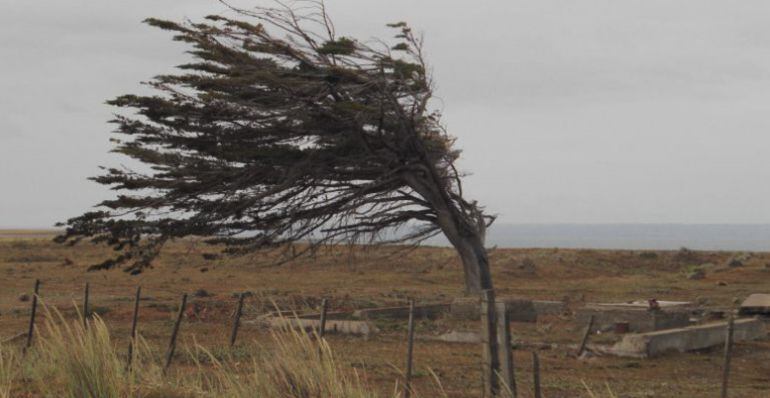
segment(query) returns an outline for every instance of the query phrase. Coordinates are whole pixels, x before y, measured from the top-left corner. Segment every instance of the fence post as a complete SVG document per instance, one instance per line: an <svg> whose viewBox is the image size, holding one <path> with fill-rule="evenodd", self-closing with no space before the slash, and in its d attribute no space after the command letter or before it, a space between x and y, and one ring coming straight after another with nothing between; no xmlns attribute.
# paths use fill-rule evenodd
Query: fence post
<svg viewBox="0 0 770 398"><path fill-rule="evenodd" d="M127 368L130 369L132 364L134 345L136 340L137 328L139 306L141 291L141 286L138 286L136 290L134 306L132 319L130 339L128 349L128 353Z"/></svg>
<svg viewBox="0 0 770 398"><path fill-rule="evenodd" d="M88 328L89 306L89 284L87 281L85 284L84 294L83 311L83 324L84 328Z"/></svg>
<svg viewBox="0 0 770 398"><path fill-rule="evenodd" d="M38 297L40 284L40 280L36 279L34 287L34 293L32 299L32 304L29 324L26 343L24 349L24 353L31 346L34 330Z"/></svg>
<svg viewBox="0 0 770 398"><path fill-rule="evenodd" d="M734 325L734 320L733 315L730 315L727 325L724 354L723 374L722 379L721 398L728 398L728 384L733 341Z"/></svg>
<svg viewBox="0 0 770 398"><path fill-rule="evenodd" d="M230 338L230 347L234 346L236 339L241 317L243 304L245 296L245 293L240 293L239 296L235 314L234 321Z"/></svg>
<svg viewBox="0 0 770 398"><path fill-rule="evenodd" d="M537 352L533 350L532 354L533 366L533 378L534 398L542 398L541 389L540 367L539 362L539 357Z"/></svg>
<svg viewBox="0 0 770 398"><path fill-rule="evenodd" d="M321 304L321 308L319 322L318 336L321 340L324 336L326 327L326 319L328 306L328 302L326 298L323 298Z"/></svg>
<svg viewBox="0 0 770 398"><path fill-rule="evenodd" d="M163 370L164 374L171 364L175 349L177 336L184 313L186 305L187 298L187 294L183 294L179 310L178 315L173 328L172 333L167 352L166 359Z"/></svg>
<svg viewBox="0 0 770 398"><path fill-rule="evenodd" d="M497 320L497 334L500 357L500 380L502 385L501 390L504 394L503 395L515 398L517 395L514 373L510 326L510 317L504 302L497 302L495 305Z"/></svg>
<svg viewBox="0 0 770 398"><path fill-rule="evenodd" d="M499 393L499 380L498 373L500 368L499 359L499 348L496 333L495 298L493 290L489 289L482 292L481 309L481 337L483 349L482 353L484 385L484 397L497 397Z"/></svg>
<svg viewBox="0 0 770 398"><path fill-rule="evenodd" d="M583 336L577 353L577 357L580 357L582 355L586 348L589 337L593 328L594 320L595 320L594 315L591 315L589 319L587 327Z"/></svg>
<svg viewBox="0 0 770 398"><path fill-rule="evenodd" d="M414 329L415 301L412 298L409 303L408 331L407 340L407 355L404 390L404 398L410 398L412 390L411 385L413 358Z"/></svg>

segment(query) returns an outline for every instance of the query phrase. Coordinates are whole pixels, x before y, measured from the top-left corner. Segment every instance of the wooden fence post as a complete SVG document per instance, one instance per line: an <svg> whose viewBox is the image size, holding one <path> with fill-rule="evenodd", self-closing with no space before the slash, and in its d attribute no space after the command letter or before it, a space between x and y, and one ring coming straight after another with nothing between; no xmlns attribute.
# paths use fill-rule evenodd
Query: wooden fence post
<svg viewBox="0 0 770 398"><path fill-rule="evenodd" d="M141 290L141 286L138 286L136 290L134 306L132 319L130 339L128 349L127 369L130 369L132 363L134 347L136 341L137 327L139 306L140 300Z"/></svg>
<svg viewBox="0 0 770 398"><path fill-rule="evenodd" d="M83 324L84 328L88 328L89 306L89 284L87 281L85 284L84 294L83 311Z"/></svg>
<svg viewBox="0 0 770 398"><path fill-rule="evenodd" d="M728 385L730 366L732 351L734 328L734 320L733 315L730 315L727 325L725 344L724 353L724 358L721 393L721 398L728 398Z"/></svg>
<svg viewBox="0 0 770 398"><path fill-rule="evenodd" d="M233 347L235 343L242 313L242 309L245 297L245 293L240 293L239 296L237 305L236 310L234 316L234 320L231 334L230 339L230 347Z"/></svg>
<svg viewBox="0 0 770 398"><path fill-rule="evenodd" d="M183 294L179 310L178 315L173 328L172 333L167 352L166 359L163 370L164 374L171 364L175 349L177 336L184 313L186 306L187 294Z"/></svg>
<svg viewBox="0 0 770 398"><path fill-rule="evenodd" d="M405 376L404 389L404 398L410 398L412 390L411 385L413 358L414 330L415 303L412 298L409 303L409 310L407 338L407 355Z"/></svg>
<svg viewBox="0 0 770 398"><path fill-rule="evenodd" d="M540 367L539 362L539 357L537 352L533 350L532 354L533 366L533 378L534 398L542 398L541 389Z"/></svg>
<svg viewBox="0 0 770 398"><path fill-rule="evenodd" d="M595 320L594 315L591 315L586 329L583 336L577 353L577 357L580 357L582 355L586 348L589 337L593 328L593 325Z"/></svg>
<svg viewBox="0 0 770 398"><path fill-rule="evenodd" d="M32 298L32 302L30 318L28 330L26 343L24 348L24 352L31 347L32 340L34 332L36 313L37 304L40 285L40 280L36 279L34 287L34 293Z"/></svg>
<svg viewBox="0 0 770 398"><path fill-rule="evenodd" d="M514 374L510 326L510 317L504 302L497 302L495 305L497 320L497 334L500 357L500 378L502 395L514 398L517 396L516 386Z"/></svg>
<svg viewBox="0 0 770 398"><path fill-rule="evenodd" d="M321 308L319 321L318 338L323 339L325 334L326 324L327 311L328 307L328 302L326 298L323 298L321 304Z"/></svg>
<svg viewBox="0 0 770 398"><path fill-rule="evenodd" d="M491 289L482 291L481 310L481 337L483 349L482 353L484 384L484 397L496 397L500 394L498 373L500 368L499 359L499 348L496 333L497 329L495 311L495 302L494 293Z"/></svg>

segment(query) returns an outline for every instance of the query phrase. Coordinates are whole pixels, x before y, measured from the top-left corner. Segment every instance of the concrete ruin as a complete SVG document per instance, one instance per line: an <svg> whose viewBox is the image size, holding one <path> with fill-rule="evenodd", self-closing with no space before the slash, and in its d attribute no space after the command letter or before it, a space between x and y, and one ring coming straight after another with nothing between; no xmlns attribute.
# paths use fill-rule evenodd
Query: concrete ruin
<svg viewBox="0 0 770 398"><path fill-rule="evenodd" d="M507 297L501 297L496 301L505 303L506 310L512 322L537 322L537 313L532 301L524 299ZM450 306L450 315L455 318L469 320L480 320L480 299L472 298L462 298L453 300Z"/></svg>
<svg viewBox="0 0 770 398"><path fill-rule="evenodd" d="M744 300L740 307L739 312L740 315L757 315L770 316L770 294L752 294Z"/></svg>
<svg viewBox="0 0 770 398"><path fill-rule="evenodd" d="M388 307L364 309L357 310L352 313L353 317L361 319L376 319L380 318L403 319L408 319L410 306L397 306L395 307ZM415 305L415 318L434 319L450 311L450 303L440 303L438 304Z"/></svg>
<svg viewBox="0 0 770 398"><path fill-rule="evenodd" d="M532 301L535 311L538 316L543 315L561 315L566 313L568 309L565 302L559 301L537 300Z"/></svg>
<svg viewBox="0 0 770 398"><path fill-rule="evenodd" d="M479 333L474 331L452 331L435 337L431 336L426 339L437 341L441 341L451 343L468 343L475 344L481 342L481 337Z"/></svg>
<svg viewBox="0 0 770 398"><path fill-rule="evenodd" d="M659 356L669 352L684 352L698 350L723 345L726 338L727 322L717 322L708 324L643 333L625 335L623 339L606 352L625 357L646 358ZM752 340L765 337L767 333L763 322L757 319L752 318L748 319L739 319L734 322L734 341L741 341Z"/></svg>
<svg viewBox="0 0 770 398"><path fill-rule="evenodd" d="M630 332L638 333L690 326L690 307L682 305L669 305L661 304L661 308L656 310L649 310L647 303L642 304L634 303L603 304L597 303L588 304L583 308L579 309L576 314L577 322L583 325L587 324L591 316L595 317L591 332L612 330L617 323L628 323Z"/></svg>
<svg viewBox="0 0 770 398"><path fill-rule="evenodd" d="M325 333L335 333L357 335L366 337L379 332L378 328L369 322L363 321L335 320L326 320ZM320 320L312 319L293 318L281 317L268 317L263 320L270 328L296 328L303 329L307 331L317 330L320 326Z"/></svg>

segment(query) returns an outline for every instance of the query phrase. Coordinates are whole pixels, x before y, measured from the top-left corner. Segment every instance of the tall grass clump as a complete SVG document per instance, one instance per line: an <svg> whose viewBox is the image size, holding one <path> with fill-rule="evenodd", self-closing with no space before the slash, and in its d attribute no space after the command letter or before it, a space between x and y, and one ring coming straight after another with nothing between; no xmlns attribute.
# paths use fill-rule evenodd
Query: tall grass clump
<svg viewBox="0 0 770 398"><path fill-rule="evenodd" d="M274 331L272 335L273 344L265 347L255 344L248 357L236 359L230 354L216 356L196 343L182 353L176 367L164 375L161 355L142 340L137 341L132 367L128 369L125 353L115 346L105 322L95 315L86 328L81 320L65 320L61 314L44 306L46 317L36 337L34 346L23 356L18 349L0 345L0 398L19 396L78 398L172 398L244 398L248 397L283 398L324 398L329 397L352 398L374 398L379 396L359 378L358 374L339 365L325 340L312 333L290 328Z"/></svg>
<svg viewBox="0 0 770 398"><path fill-rule="evenodd" d="M0 398L11 398L15 380L17 378L18 366L18 355L16 351L5 346L0 345Z"/></svg>
<svg viewBox="0 0 770 398"><path fill-rule="evenodd" d="M215 370L208 382L219 386L219 396L229 398L266 397L305 397L310 398L319 397L374 398L379 396L364 385L356 373L350 373L342 369L335 360L332 351L326 341L304 331L287 327L272 333L273 345L271 350L260 350L264 354L253 358L248 372L244 374L233 367L234 361L220 361L200 346L196 346L197 351L210 360Z"/></svg>

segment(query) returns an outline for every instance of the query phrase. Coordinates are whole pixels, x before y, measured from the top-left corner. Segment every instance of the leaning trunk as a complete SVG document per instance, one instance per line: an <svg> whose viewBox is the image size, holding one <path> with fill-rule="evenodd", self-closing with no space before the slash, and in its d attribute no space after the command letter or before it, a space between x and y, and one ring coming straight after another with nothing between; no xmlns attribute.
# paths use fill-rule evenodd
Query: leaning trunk
<svg viewBox="0 0 770 398"><path fill-rule="evenodd" d="M511 347L500 347L497 334L496 301L492 283L488 257L484 244L483 233L478 231L460 233L456 223L442 225L443 231L457 251L461 259L464 271L464 276L467 293L480 297L480 310L484 388L484 396L495 397L501 393L500 371L500 352Z"/></svg>
<svg viewBox="0 0 770 398"><path fill-rule="evenodd" d="M463 266L465 284L467 293L477 295L486 290L492 290L493 288L489 264L488 256L482 240L477 235L466 237L459 237L453 244L459 255Z"/></svg>
<svg viewBox="0 0 770 398"><path fill-rule="evenodd" d="M451 220L441 220L439 224L446 237L457 251L462 263L464 274L464 280L467 293L478 296L484 291L493 289L492 281L487 252L484 244L483 233L476 231L461 231L458 227L458 222Z"/></svg>

